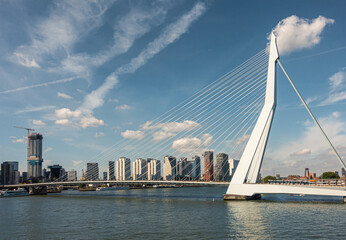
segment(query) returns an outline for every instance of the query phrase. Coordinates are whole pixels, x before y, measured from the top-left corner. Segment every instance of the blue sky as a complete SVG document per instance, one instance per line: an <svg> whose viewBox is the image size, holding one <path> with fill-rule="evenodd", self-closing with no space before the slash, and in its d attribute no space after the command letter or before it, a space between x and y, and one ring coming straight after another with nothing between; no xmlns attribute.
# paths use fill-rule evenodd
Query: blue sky
<svg viewBox="0 0 346 240"><path fill-rule="evenodd" d="M32 127L44 135L44 165L61 164L67 169L84 169L87 162L113 144L117 146L127 140L136 138L141 125L163 114L224 74L265 48L268 35L274 28L277 34L281 62L288 72L344 159L346 158L345 106L346 100L346 18L344 11L346 4L342 1L334 1L332 5L326 1L218 1L2 1L0 9L0 92L1 136L0 143L1 161L19 161L21 171L26 169L26 153L25 132L12 126ZM278 69L278 105L263 167L262 174L303 174L304 167L309 167L311 172L321 172L327 170L339 170L340 166L321 135L314 126L280 69ZM108 159L121 157L115 154Z"/></svg>

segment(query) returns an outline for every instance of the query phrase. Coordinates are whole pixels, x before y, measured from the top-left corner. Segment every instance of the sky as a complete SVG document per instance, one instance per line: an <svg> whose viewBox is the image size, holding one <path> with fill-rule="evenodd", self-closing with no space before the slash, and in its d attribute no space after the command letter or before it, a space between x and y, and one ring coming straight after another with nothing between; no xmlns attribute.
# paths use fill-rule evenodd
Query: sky
<svg viewBox="0 0 346 240"><path fill-rule="evenodd" d="M176 106L265 48L268 43L268 37L272 30L276 34L281 62L340 154L346 160L346 17L344 13L346 6L344 1L277 1L160 1L37 1L21 1L0 1L0 110L1 118L0 161L19 161L21 171L26 171L26 131L12 126L19 126L33 128L44 136L43 149L44 167L54 164L60 164L67 170L85 168L86 162L96 159L101 152L109 154L107 160L120 158L114 148L135 152L138 146L125 142L146 139L145 130L159 129L152 142L154 147L158 140L170 139L181 131L195 128L199 123L188 118L164 123L158 127L150 127L150 122ZM262 175L275 174L303 174L306 166L311 172L340 171L341 167L322 135L312 121L279 67L277 71L278 91L278 104L262 168ZM207 146L215 136L206 133L197 137L192 135L172 141L162 156L198 144Z"/></svg>

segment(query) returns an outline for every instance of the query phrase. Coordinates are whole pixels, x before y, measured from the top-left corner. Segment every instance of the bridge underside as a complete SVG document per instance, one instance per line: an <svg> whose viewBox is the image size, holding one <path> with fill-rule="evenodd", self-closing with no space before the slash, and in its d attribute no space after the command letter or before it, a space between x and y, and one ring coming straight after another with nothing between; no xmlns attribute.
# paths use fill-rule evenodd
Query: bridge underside
<svg viewBox="0 0 346 240"><path fill-rule="evenodd" d="M232 189L231 194L224 194L224 200L246 200L259 199L262 194L284 194L307 195L330 196L338 196L346 198L346 192L345 188L341 187L337 189L333 189L325 187L307 186L298 186L282 185L260 184L230 184L229 188Z"/></svg>

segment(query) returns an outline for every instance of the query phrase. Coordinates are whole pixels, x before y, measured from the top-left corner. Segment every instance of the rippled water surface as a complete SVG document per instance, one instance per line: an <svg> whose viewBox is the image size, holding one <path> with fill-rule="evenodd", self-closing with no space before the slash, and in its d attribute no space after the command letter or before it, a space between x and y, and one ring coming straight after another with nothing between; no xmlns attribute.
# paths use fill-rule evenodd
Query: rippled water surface
<svg viewBox="0 0 346 240"><path fill-rule="evenodd" d="M324 198L273 196L264 196L264 200L226 202L222 200L222 194L226 192L226 187L193 187L189 188L169 188L126 190L107 192L82 192L70 190L55 195L6 198L0 199L0 239L346 239L346 207L341 198Z"/></svg>

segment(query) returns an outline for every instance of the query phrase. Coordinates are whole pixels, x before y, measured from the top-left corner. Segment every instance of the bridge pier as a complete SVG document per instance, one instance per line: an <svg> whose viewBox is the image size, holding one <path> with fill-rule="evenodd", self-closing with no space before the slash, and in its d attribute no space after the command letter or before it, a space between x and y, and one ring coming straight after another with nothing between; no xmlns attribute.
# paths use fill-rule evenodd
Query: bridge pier
<svg viewBox="0 0 346 240"><path fill-rule="evenodd" d="M255 194L251 196L241 195L228 194L224 194L223 197L224 200L260 200L261 198L261 194Z"/></svg>
<svg viewBox="0 0 346 240"><path fill-rule="evenodd" d="M32 195L46 195L47 193L47 186L37 186L35 187L29 187L29 194Z"/></svg>

